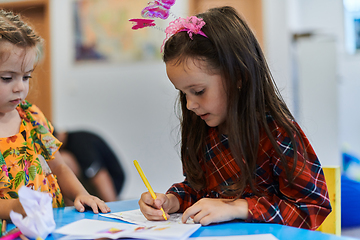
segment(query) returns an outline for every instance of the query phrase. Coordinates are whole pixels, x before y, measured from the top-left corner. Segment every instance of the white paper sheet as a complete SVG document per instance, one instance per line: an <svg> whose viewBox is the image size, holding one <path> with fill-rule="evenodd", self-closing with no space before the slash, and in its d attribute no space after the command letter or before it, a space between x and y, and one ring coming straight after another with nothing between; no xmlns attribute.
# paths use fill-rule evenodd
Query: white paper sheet
<svg viewBox="0 0 360 240"><path fill-rule="evenodd" d="M27 187L23 186L18 190L19 199L27 215L28 216L24 217L20 214L11 210L10 217L12 221L20 230L24 235L30 238L36 238L39 236L44 239L54 230L56 226L53 215L52 199L48 193L46 193L35 191Z"/></svg>
<svg viewBox="0 0 360 240"><path fill-rule="evenodd" d="M182 224L170 222L166 224L152 225L140 225L106 221L87 219L81 219L83 220L76 221L56 230L55 233L63 234L67 236L60 238L61 240L84 239L88 239L107 238L111 239L126 238L157 239L182 240L186 239L201 226L198 224Z"/></svg>
<svg viewBox="0 0 360 240"><path fill-rule="evenodd" d="M118 219L131 223L142 225L150 226L155 225L163 225L182 224L181 220L182 216L182 214L180 213L176 213L170 214L170 218L168 220L158 221L151 221L147 220L140 210L141 209L135 209L137 210L133 210L121 212L102 214L100 214L101 216ZM194 224L193 219L189 218L186 223L190 224Z"/></svg>

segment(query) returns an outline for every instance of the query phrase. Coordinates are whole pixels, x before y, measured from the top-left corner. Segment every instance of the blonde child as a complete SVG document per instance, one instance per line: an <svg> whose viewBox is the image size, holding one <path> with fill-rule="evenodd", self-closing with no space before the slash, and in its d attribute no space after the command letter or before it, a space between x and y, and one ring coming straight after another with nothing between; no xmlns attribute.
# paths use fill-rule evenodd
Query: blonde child
<svg viewBox="0 0 360 240"><path fill-rule="evenodd" d="M63 207L64 203L62 194L74 201L74 206L78 211L83 212L86 206L91 207L94 213L102 212L106 213L110 211L109 207L101 200L96 197L90 195L63 161L58 151L61 144L52 134L53 128L39 109L25 100L29 90L29 83L36 64L38 49L42 41L28 25L22 21L19 15L15 15L11 12L0 10L0 207L0 218L8 219L11 210L26 215L16 193L20 187L27 186L37 191L48 192L53 198L53 207Z"/></svg>
<svg viewBox="0 0 360 240"><path fill-rule="evenodd" d="M166 213L183 212L183 223L190 217L202 225L233 220L242 220L248 222L258 222L277 223L302 228L317 229L331 211L327 188L321 166L307 138L296 122L282 98L273 80L264 56L256 39L247 25L232 7L211 8L204 13L184 19L180 18L171 23L166 30L167 38L164 42L163 59L166 65L167 74L174 87L179 90L179 98L182 112L181 121L181 157L185 181L175 184L164 194L158 194L154 201L148 192L142 194L139 203L141 211L149 220L163 220L162 213L159 209L162 207Z"/></svg>

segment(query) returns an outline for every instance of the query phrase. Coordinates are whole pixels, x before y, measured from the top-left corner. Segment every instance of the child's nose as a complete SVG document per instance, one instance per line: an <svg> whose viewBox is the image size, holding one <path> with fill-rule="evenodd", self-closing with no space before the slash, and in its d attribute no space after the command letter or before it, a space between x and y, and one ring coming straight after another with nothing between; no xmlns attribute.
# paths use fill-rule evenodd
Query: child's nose
<svg viewBox="0 0 360 240"><path fill-rule="evenodd" d="M188 98L187 99L187 109L192 111L199 107L199 104L196 102Z"/></svg>
<svg viewBox="0 0 360 240"><path fill-rule="evenodd" d="M14 92L19 92L24 90L25 88L25 82L21 79L19 80L18 81L17 79L16 84L14 88Z"/></svg>

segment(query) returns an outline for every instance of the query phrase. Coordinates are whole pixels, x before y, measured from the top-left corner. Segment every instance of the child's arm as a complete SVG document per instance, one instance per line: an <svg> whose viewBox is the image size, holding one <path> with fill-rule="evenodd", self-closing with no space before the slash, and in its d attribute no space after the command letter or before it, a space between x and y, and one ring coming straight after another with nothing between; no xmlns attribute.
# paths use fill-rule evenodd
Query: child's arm
<svg viewBox="0 0 360 240"><path fill-rule="evenodd" d="M3 219L10 219L10 214L11 210L18 213L23 214L21 215L26 216L26 214L19 200L20 199L0 199L0 218Z"/></svg>
<svg viewBox="0 0 360 240"><path fill-rule="evenodd" d="M54 156L56 157L52 160L48 162L49 166L54 174L57 176L57 180L59 184L62 194L72 200L74 200L74 205L76 209L80 212L84 211L86 206L91 207L94 213L98 213L98 208L104 213L110 212L110 209L103 201L96 197L89 194L79 181L75 175L65 163L62 158L59 152L56 152Z"/></svg>
<svg viewBox="0 0 360 240"><path fill-rule="evenodd" d="M190 207L186 209L182 217L182 221L185 223L189 217L193 218L195 223L199 223L203 225L208 225L211 223L215 223L234 220L235 219L246 219L248 216L248 204L246 200L242 199L233 200L229 199L213 198L202 198Z"/></svg>
<svg viewBox="0 0 360 240"><path fill-rule="evenodd" d="M169 213L173 213L178 211L180 207L178 199L172 194L164 194L156 193L157 198L154 200L149 192L144 192L141 196L139 203L140 209L144 215L148 220L164 220L163 214L161 210L161 206L165 212L167 216L167 218L169 217Z"/></svg>

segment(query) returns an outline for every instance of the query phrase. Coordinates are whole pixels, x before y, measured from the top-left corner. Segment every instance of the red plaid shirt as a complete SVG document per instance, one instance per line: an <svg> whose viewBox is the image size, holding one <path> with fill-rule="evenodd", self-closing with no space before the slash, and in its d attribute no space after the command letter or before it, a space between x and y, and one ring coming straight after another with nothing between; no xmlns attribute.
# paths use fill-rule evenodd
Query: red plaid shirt
<svg viewBox="0 0 360 240"><path fill-rule="evenodd" d="M308 158L305 162L305 167L303 171L294 181L292 186L289 187L285 172L285 169L265 132L261 134L256 171L256 178L257 188L263 196L256 196L248 185L241 198L246 199L249 207L249 213L246 222L258 222L277 223L302 228L311 229L316 230L331 211L330 203L326 184L321 166L314 151L306 137L298 125L299 129L306 148ZM205 158L199 161L205 173L206 183L206 187L199 191L193 189L186 180L184 182L175 184L169 189L167 193L171 193L178 197L180 204L180 212L184 211L198 200L205 197L210 198L230 198L225 196L222 187L230 185L236 181L241 173L239 168L230 152L227 136L218 134L216 128L210 128L206 143L206 147ZM298 151L294 153L292 146L293 144L284 129L279 127L271 116L267 115L267 120L270 128L276 140L288 163L290 170L294 159L294 154L298 155L298 160L295 175L299 172L303 164L302 146L300 142L299 136L295 136L296 144Z"/></svg>

